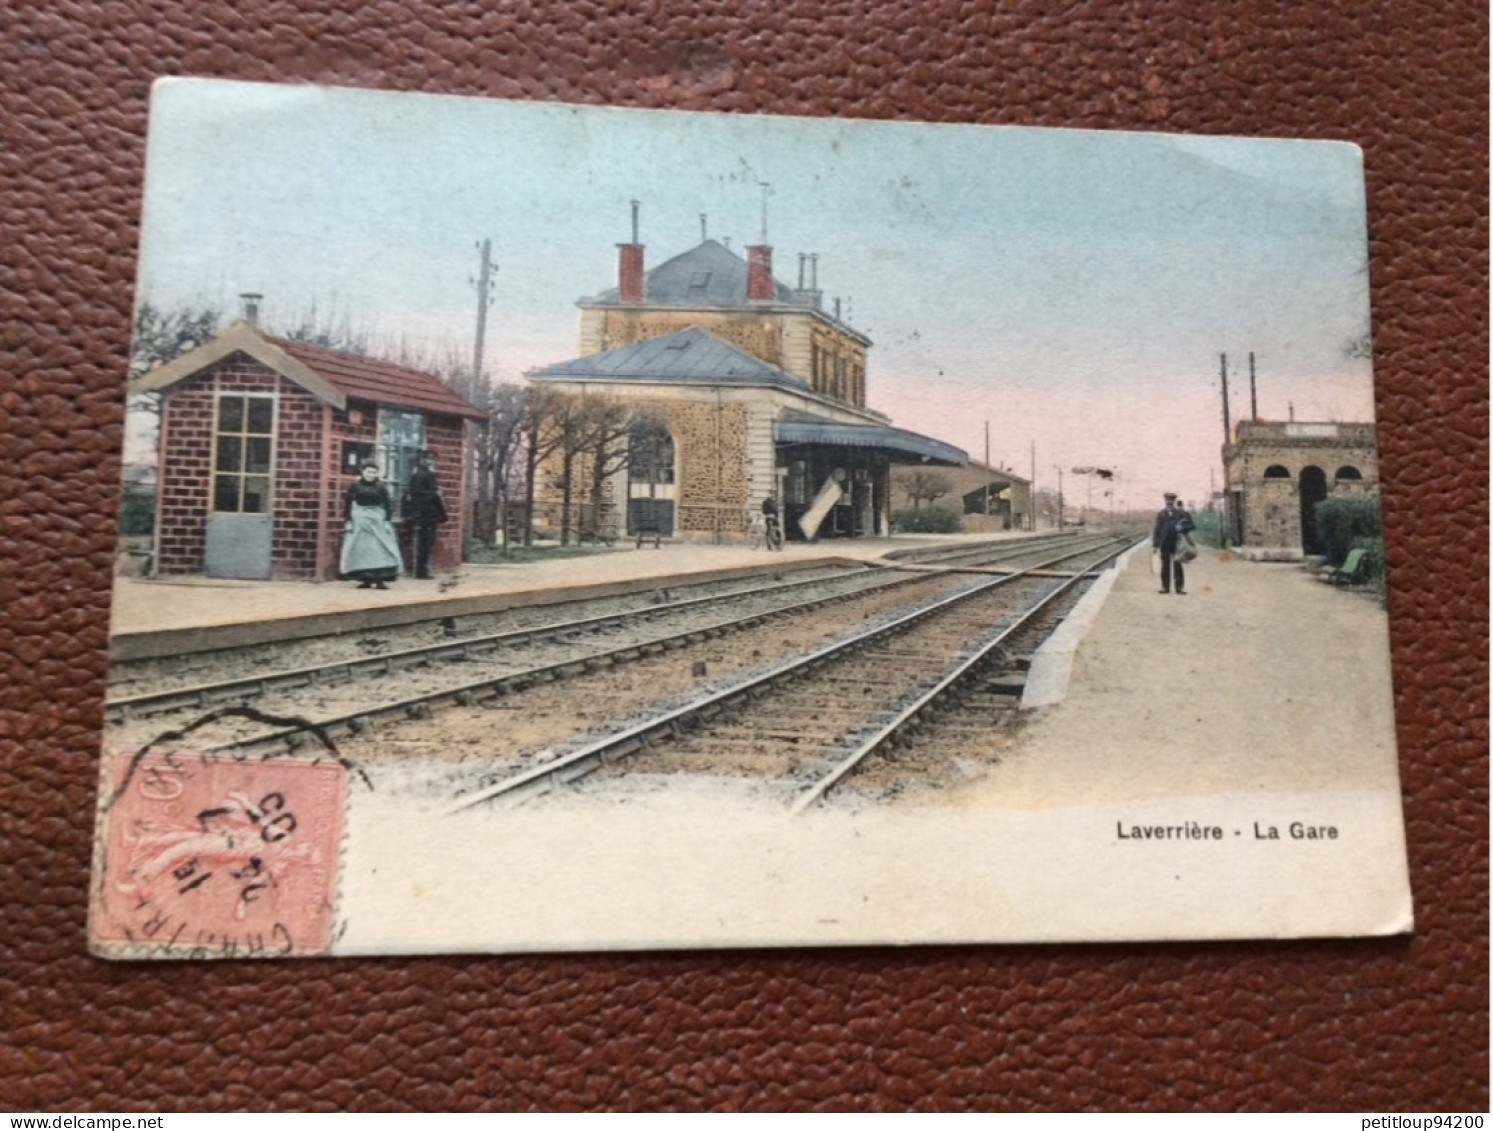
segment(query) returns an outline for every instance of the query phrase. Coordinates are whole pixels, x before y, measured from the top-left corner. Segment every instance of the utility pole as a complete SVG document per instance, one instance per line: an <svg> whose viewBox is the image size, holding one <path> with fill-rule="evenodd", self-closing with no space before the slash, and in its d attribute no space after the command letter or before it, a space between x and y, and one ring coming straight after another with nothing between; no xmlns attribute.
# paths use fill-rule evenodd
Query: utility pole
<svg viewBox="0 0 1493 1131"><path fill-rule="evenodd" d="M1064 499L1062 482L1062 472L1061 465L1053 465L1057 474L1058 485L1057 506L1057 523L1059 532L1064 528Z"/></svg>
<svg viewBox="0 0 1493 1131"><path fill-rule="evenodd" d="M991 492L990 475L990 439L989 422L987 418L984 423L984 460L985 470L984 513L988 517L990 513Z"/></svg>
<svg viewBox="0 0 1493 1131"><path fill-rule="evenodd" d="M1258 414L1256 392L1255 353L1250 350L1249 355L1250 393L1251 420L1258 420Z"/></svg>
<svg viewBox="0 0 1493 1131"><path fill-rule="evenodd" d="M1222 409L1224 436L1224 445L1231 443L1231 425L1227 367L1227 358L1225 353L1220 353L1220 366L1222 401Z"/></svg>
<svg viewBox="0 0 1493 1131"><path fill-rule="evenodd" d="M1029 526L1032 531L1036 532L1036 467L1035 442L1030 441L1030 477L1028 494Z"/></svg>
<svg viewBox="0 0 1493 1131"><path fill-rule="evenodd" d="M491 239L484 239L477 246L481 256L479 275L475 282L478 294L477 315L473 367L473 396L484 397L486 391L483 371L486 327L488 309L493 300L490 293L492 276L498 268L491 258Z"/></svg>
<svg viewBox="0 0 1493 1131"><path fill-rule="evenodd" d="M476 246L481 255L478 279L474 280L478 293L477 316L473 360L472 397L486 413L490 410L489 388L484 373L485 338L488 309L492 302L491 283L496 267L491 258L491 240L485 238ZM491 544L495 539L497 516L493 508L492 455L490 448L490 421L484 419L479 431L477 446L477 498L478 516L475 524L478 539ZM503 524L505 539L507 523L504 515Z"/></svg>

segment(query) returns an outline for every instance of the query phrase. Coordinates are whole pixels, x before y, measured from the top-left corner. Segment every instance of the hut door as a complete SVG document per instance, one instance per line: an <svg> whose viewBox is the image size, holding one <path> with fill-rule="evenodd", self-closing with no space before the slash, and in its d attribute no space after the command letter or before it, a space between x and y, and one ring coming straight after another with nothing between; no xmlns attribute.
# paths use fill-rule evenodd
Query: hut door
<svg viewBox="0 0 1493 1131"><path fill-rule="evenodd" d="M208 577L261 580L272 577L273 520L271 491L273 478L276 402L273 395L226 394L218 396L214 440L212 507L206 522L204 571Z"/></svg>

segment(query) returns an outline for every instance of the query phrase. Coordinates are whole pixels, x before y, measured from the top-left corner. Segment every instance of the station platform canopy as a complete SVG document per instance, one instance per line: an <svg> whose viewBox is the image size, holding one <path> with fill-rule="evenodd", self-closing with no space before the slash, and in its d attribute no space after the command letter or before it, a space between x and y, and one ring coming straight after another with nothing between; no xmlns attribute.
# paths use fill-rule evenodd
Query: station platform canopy
<svg viewBox="0 0 1493 1131"><path fill-rule="evenodd" d="M831 421L800 413L789 413L777 421L775 428L776 443L780 445L822 445L873 450L886 454L890 462L947 466L964 466L968 461L967 453L949 444L905 430L885 425L853 424Z"/></svg>

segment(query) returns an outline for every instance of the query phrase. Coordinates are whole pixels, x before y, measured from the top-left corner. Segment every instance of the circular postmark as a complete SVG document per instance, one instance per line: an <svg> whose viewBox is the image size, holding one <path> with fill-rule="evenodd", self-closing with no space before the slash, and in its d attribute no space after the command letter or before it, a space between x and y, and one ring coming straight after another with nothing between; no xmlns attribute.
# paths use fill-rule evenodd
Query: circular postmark
<svg viewBox="0 0 1493 1131"><path fill-rule="evenodd" d="M110 957L265 957L324 954L331 945L344 822L347 769L336 761L242 760L164 749L116 762L115 793L101 818L90 930L96 951Z"/></svg>

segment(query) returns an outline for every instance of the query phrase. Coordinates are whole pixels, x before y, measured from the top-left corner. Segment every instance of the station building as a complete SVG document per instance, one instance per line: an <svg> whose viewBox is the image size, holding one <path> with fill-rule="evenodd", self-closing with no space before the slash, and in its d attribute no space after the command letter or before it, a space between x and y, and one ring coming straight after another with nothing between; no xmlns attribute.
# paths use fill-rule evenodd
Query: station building
<svg viewBox="0 0 1493 1131"><path fill-rule="evenodd" d="M966 454L951 445L895 427L888 417L866 407L868 338L823 306L815 257L799 256L799 287L789 288L774 277L771 246L748 246L745 259L712 238L650 270L645 270L645 248L635 241L619 246L618 286L580 301L579 357L528 372L531 383L577 397L602 397L630 407L656 423L646 459L638 455L605 485L606 504L596 523L618 534L649 530L686 540L719 542L739 539L767 496L777 498L790 540L887 534L893 500L891 469L901 465L963 466ZM539 484L537 524L559 528L561 502L553 487Z"/></svg>
<svg viewBox="0 0 1493 1131"><path fill-rule="evenodd" d="M466 469L471 454L468 423L484 415L431 374L353 354L268 336L246 320L199 347L144 374L132 384L132 392L160 395L159 462L153 573L248 579L335 579L338 571L347 492L364 460L376 460L395 500L395 513L420 451L431 451L450 517L440 528L432 563L436 569L452 569L463 560L466 535ZM406 563L411 562L410 531L402 531Z"/></svg>
<svg viewBox="0 0 1493 1131"><path fill-rule="evenodd" d="M1236 425L1233 442L1223 448L1228 511L1234 539L1239 546L1283 552L1291 557L1322 552L1315 525L1315 505L1330 496L1375 493L1380 489L1375 425L1370 423L1274 422L1247 420Z"/></svg>
<svg viewBox="0 0 1493 1131"><path fill-rule="evenodd" d="M1032 528L1032 496L1030 480L1004 468L993 467L971 459L964 467L946 471L952 488L949 496L938 501L936 505L960 512L963 531L971 533L987 533L1016 530L1024 531Z"/></svg>

